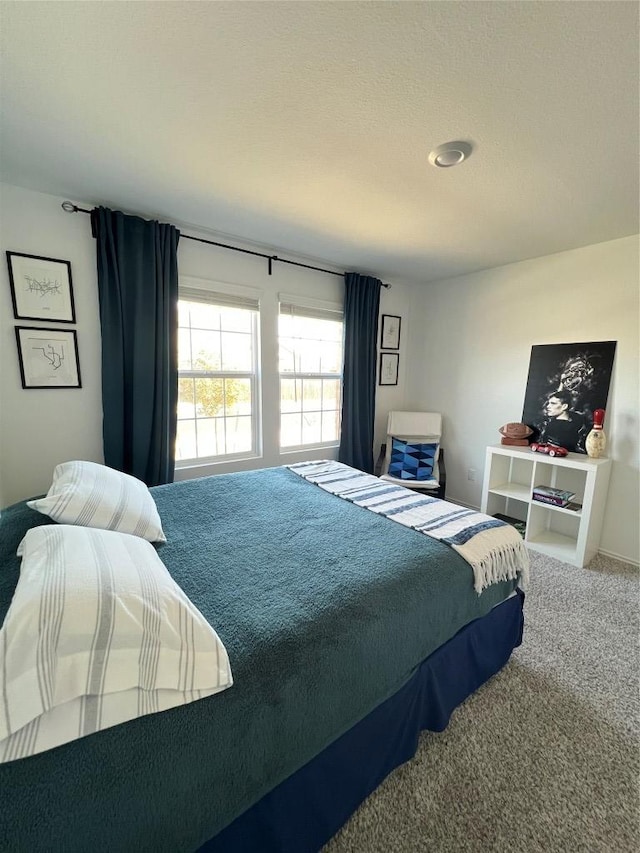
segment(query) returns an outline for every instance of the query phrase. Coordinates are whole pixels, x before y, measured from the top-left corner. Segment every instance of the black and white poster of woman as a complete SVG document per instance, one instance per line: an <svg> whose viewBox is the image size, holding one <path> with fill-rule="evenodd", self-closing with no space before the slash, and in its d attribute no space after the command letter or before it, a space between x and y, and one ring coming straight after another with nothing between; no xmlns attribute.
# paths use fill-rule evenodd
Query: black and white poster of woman
<svg viewBox="0 0 640 853"><path fill-rule="evenodd" d="M561 446L572 452L585 453L585 439L593 425L593 412L597 409L606 409L616 345L615 341L537 345L532 347L522 421L534 429L532 440Z"/></svg>

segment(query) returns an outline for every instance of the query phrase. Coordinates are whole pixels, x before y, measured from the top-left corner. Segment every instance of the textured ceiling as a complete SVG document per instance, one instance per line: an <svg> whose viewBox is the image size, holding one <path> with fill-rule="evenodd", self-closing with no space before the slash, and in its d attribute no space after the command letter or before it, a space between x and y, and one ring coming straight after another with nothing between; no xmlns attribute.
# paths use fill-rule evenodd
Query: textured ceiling
<svg viewBox="0 0 640 853"><path fill-rule="evenodd" d="M91 203L97 202L204 228L382 276L427 281L629 235L638 231L638 3L623 2L234 2L2 2L1 178L7 182ZM430 149L453 138L474 144L473 157L455 169L437 170L426 163Z"/></svg>

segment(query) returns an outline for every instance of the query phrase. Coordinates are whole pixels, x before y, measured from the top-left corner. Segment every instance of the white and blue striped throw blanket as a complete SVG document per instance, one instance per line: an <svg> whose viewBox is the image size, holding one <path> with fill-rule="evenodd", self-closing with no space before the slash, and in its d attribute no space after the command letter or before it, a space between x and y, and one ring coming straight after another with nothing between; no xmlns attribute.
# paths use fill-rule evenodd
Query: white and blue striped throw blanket
<svg viewBox="0 0 640 853"><path fill-rule="evenodd" d="M288 465L290 470L310 482L335 495L445 543L458 552L472 567L474 574L474 587L478 594L490 585L500 581L519 578L521 586L526 587L529 576L529 557L522 538L513 526L490 516L387 482L338 462L322 460Z"/></svg>

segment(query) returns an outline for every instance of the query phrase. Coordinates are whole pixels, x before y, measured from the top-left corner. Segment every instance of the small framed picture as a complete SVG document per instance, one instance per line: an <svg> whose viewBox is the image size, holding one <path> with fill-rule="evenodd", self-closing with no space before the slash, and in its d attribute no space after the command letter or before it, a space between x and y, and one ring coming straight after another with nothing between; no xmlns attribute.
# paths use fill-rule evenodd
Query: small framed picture
<svg viewBox="0 0 640 853"><path fill-rule="evenodd" d="M379 385L384 386L392 386L398 384L399 353L388 353L380 352L379 371Z"/></svg>
<svg viewBox="0 0 640 853"><path fill-rule="evenodd" d="M68 261L6 251L14 314L15 319L53 321L63 323L76 323L72 286L71 265Z"/></svg>
<svg viewBox="0 0 640 853"><path fill-rule="evenodd" d="M401 317L393 315L382 315L381 337L380 344L380 349L389 349L398 350L400 345L400 337Z"/></svg>
<svg viewBox="0 0 640 853"><path fill-rule="evenodd" d="M25 389L36 388L81 388L81 383L76 330L59 330L16 326L16 334L22 386Z"/></svg>

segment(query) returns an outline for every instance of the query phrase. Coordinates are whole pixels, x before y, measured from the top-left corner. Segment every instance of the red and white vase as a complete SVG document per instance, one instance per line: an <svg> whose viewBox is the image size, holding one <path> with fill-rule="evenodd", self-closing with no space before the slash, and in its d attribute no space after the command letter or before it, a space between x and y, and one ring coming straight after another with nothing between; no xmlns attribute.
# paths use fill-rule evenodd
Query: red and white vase
<svg viewBox="0 0 640 853"><path fill-rule="evenodd" d="M605 409L596 409L593 414L593 428L586 437L585 448L588 456L592 458L601 458L604 454L607 440L603 427L605 413Z"/></svg>

